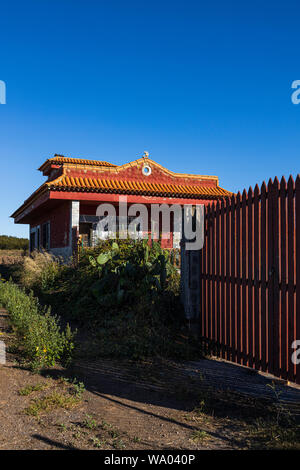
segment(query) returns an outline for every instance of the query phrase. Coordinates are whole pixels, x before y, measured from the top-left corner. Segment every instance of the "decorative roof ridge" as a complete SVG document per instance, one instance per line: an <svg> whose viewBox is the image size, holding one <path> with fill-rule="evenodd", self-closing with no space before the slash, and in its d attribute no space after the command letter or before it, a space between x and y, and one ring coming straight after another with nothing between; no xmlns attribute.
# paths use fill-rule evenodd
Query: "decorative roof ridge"
<svg viewBox="0 0 300 470"><path fill-rule="evenodd" d="M98 167L102 167L101 166L109 168L114 168L118 166L109 162L97 160L88 159L76 157L67 157L62 155L56 154L54 154L54 157L49 158L37 169L40 171L44 171L47 167L49 165L52 163L65 164L86 165Z"/></svg>
<svg viewBox="0 0 300 470"><path fill-rule="evenodd" d="M60 163L64 165L71 166L73 165L78 166L88 166L92 169L94 167L98 169L103 168L107 171L117 172L117 173L127 168L142 165L148 164L158 168L165 173L169 175L177 177L182 178L209 180L213 180L217 182L217 186L219 184L219 180L218 176L212 175L205 175L182 173L173 172L160 164L149 158L148 156L139 158L130 162L121 165L117 165L104 161L66 157L62 155L55 154L54 157L48 159L37 169L40 171L44 171L50 164L55 162Z"/></svg>
<svg viewBox="0 0 300 470"><path fill-rule="evenodd" d="M182 177L194 179L205 179L216 180L218 185L219 180L218 176L211 175L186 174L188 173L177 173L170 170L166 168L160 164L146 156L147 157L140 157L140 158L130 162L114 167L113 170L118 172L121 170L138 165L139 164L151 164L157 167L166 173L173 176L178 177Z"/></svg>

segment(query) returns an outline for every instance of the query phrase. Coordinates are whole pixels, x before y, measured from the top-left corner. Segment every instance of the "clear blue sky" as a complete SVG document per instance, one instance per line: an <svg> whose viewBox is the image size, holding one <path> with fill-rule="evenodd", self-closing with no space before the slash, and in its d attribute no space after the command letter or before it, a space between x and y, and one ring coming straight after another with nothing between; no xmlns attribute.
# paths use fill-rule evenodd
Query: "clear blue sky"
<svg viewBox="0 0 300 470"><path fill-rule="evenodd" d="M0 233L22 236L28 233L27 226L13 224L9 216L44 180L36 168L47 158L56 153L71 156L105 160L120 164L136 159L147 149L150 157L172 170L181 172L219 175L221 186L234 192L271 177L298 173L300 150L300 106L291 103L291 83L300 78L300 7L297 1L186 1L42 0L1 2L0 21L0 79L7 83L7 105L0 105L0 147L1 169L0 202Z"/></svg>

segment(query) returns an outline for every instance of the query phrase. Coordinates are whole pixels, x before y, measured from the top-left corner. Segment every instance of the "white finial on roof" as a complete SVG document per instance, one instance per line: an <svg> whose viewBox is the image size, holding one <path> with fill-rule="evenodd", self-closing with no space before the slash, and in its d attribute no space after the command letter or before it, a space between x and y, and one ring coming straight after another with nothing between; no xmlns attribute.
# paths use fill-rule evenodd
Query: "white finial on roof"
<svg viewBox="0 0 300 470"><path fill-rule="evenodd" d="M147 158L149 156L149 152L148 151L144 151L144 153L143 158Z"/></svg>

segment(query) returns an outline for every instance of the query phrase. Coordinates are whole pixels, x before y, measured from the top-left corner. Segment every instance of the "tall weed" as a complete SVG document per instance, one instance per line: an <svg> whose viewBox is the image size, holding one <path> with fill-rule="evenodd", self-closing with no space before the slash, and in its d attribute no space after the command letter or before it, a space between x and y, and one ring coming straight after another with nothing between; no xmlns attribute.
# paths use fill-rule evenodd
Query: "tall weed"
<svg viewBox="0 0 300 470"><path fill-rule="evenodd" d="M74 346L74 336L68 325L65 331L61 331L57 317L51 314L50 308L42 307L32 293L27 294L25 290L21 289L11 281L7 282L0 281L0 302L9 312L9 320L17 335L19 345L24 356L29 362L32 369L37 369L54 366L57 362L61 362L67 365L71 359Z"/></svg>
<svg viewBox="0 0 300 470"><path fill-rule="evenodd" d="M22 285L29 289L33 289L37 288L45 289L54 286L56 279L60 276L61 272L64 268L61 262L61 260L46 252L42 252L34 251L31 255L24 258L23 265L21 280Z"/></svg>

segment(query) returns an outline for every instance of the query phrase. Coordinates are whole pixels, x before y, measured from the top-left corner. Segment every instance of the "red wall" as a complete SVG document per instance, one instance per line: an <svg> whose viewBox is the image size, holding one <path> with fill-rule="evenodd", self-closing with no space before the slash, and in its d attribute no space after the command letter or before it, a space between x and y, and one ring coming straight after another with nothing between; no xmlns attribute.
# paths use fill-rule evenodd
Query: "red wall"
<svg viewBox="0 0 300 470"><path fill-rule="evenodd" d="M217 179L201 179L201 176L194 178L182 176L174 176L164 171L150 162L148 163L151 168L151 174L148 176L143 175L142 170L144 164L135 165L117 171L115 170L104 170L90 169L66 168L66 176L81 177L98 178L116 180L127 180L154 183L159 183L189 185L200 185L208 187L217 187ZM146 160L145 164L148 164Z"/></svg>
<svg viewBox="0 0 300 470"><path fill-rule="evenodd" d="M41 225L46 222L50 220L50 248L58 248L65 247L69 245L69 239L70 217L70 201L62 201L58 206L52 209L47 209L44 214L38 217L31 223L30 227L32 228L38 225ZM40 230L40 235L42 232Z"/></svg>

